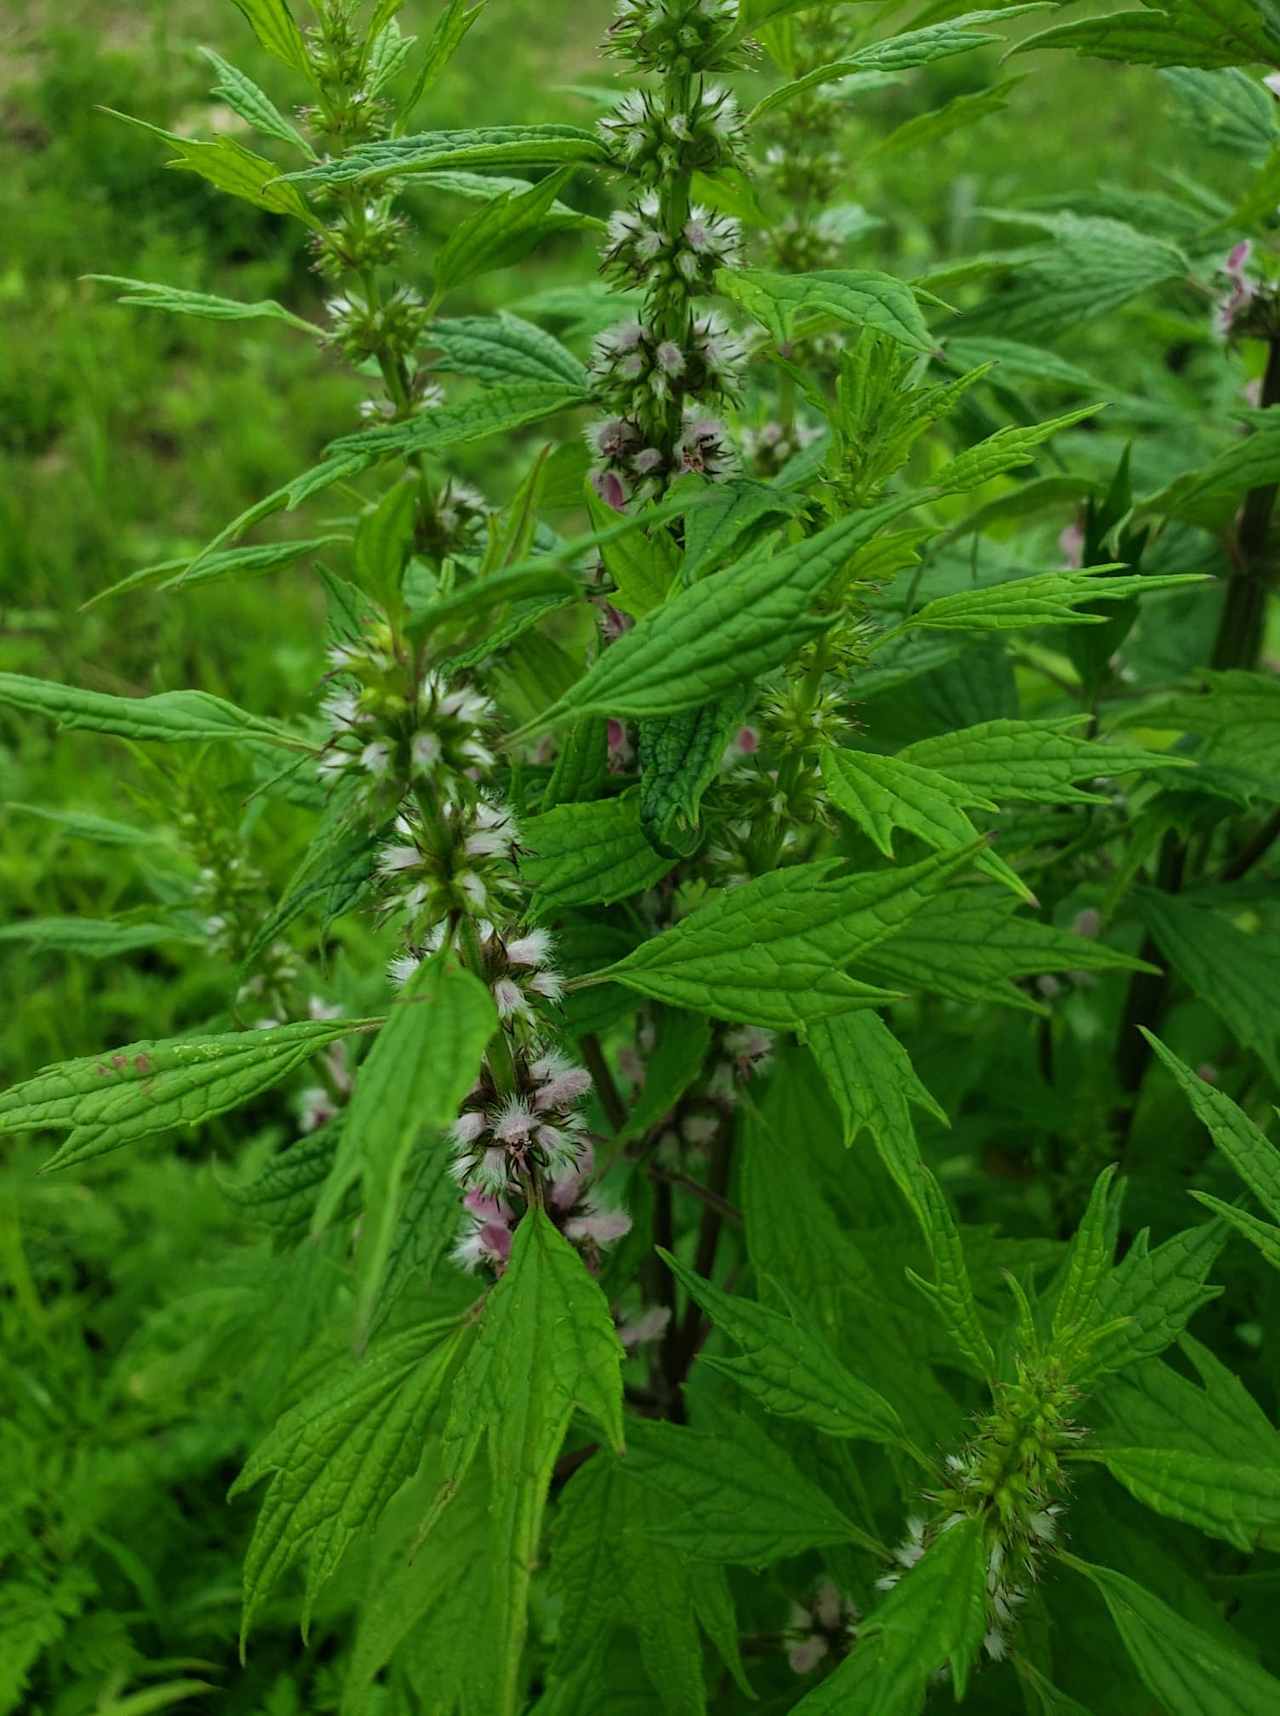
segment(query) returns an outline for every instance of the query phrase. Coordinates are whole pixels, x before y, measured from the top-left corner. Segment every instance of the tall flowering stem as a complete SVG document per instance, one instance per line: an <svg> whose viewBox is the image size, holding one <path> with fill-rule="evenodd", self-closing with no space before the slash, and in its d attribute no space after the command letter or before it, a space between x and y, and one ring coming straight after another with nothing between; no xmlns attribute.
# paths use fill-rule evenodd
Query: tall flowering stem
<svg viewBox="0 0 1280 1716"><path fill-rule="evenodd" d="M607 330L598 341L592 366L599 397L608 414L588 430L597 490L615 508L659 495L680 473L695 472L715 481L734 468L733 447L719 412L736 398L746 351L726 322L697 303L713 289L717 270L737 263L742 243L738 223L695 201L695 179L741 163L745 139L737 101L714 77L738 64L736 0L622 0L606 47L653 81L628 93L599 126L614 166L632 182L633 195L611 221L601 269L613 284L643 292L640 316Z"/></svg>

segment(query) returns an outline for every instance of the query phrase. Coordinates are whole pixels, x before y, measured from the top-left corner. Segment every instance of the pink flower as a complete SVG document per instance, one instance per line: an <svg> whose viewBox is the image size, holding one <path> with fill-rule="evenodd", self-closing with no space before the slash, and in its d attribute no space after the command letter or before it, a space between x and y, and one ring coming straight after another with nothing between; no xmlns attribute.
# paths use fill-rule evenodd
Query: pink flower
<svg viewBox="0 0 1280 1716"><path fill-rule="evenodd" d="M1058 540L1058 546L1067 567L1077 569L1082 568L1085 543L1085 534L1079 520L1074 520L1061 531Z"/></svg>

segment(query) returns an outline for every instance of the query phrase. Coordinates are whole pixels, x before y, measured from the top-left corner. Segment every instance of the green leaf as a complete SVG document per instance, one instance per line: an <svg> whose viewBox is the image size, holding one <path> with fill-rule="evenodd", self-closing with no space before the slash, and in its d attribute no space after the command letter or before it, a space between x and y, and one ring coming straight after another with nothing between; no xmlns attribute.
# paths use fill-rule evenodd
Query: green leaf
<svg viewBox="0 0 1280 1716"><path fill-rule="evenodd" d="M798 1716L843 1716L854 1710L876 1716L918 1716L932 1675L948 1662L960 1697L986 1631L986 1551L981 1520L967 1518L942 1533L859 1628L859 1642L852 1655L831 1675L794 1707Z"/></svg>
<svg viewBox="0 0 1280 1716"><path fill-rule="evenodd" d="M1221 530L1230 523L1242 496L1252 489L1274 483L1280 478L1280 406L1252 413L1253 433L1235 440L1207 464L1177 476L1162 489L1136 502L1136 511L1176 519L1211 530Z"/></svg>
<svg viewBox="0 0 1280 1716"><path fill-rule="evenodd" d="M521 842L526 852L521 861L521 878L534 889L536 914L543 915L572 906L610 903L647 890L668 873L676 859L656 853L641 827L637 796L630 792L622 797L586 803L567 803L528 820L522 825Z"/></svg>
<svg viewBox="0 0 1280 1716"><path fill-rule="evenodd" d="M568 225L555 211L557 197L573 173L572 167L551 174L525 191L506 191L479 209L454 229L435 259L434 276L437 293L443 294L491 269L507 267L523 259L547 234Z"/></svg>
<svg viewBox="0 0 1280 1716"><path fill-rule="evenodd" d="M0 704L52 717L61 729L85 729L134 739L168 743L195 741L257 739L297 749L307 748L285 730L208 693L193 691L166 692L143 698L120 697L8 673L0 673Z"/></svg>
<svg viewBox="0 0 1280 1716"><path fill-rule="evenodd" d="M605 569L618 588L611 598L614 605L637 619L662 605L674 575L678 553L669 532L660 526L650 534L644 533L642 524L636 532L607 542L601 552ZM616 521L617 514L589 489L586 496L588 512L594 528L603 531Z"/></svg>
<svg viewBox="0 0 1280 1716"><path fill-rule="evenodd" d="M423 96L432 88L483 10L484 0L473 5L467 0L451 0L438 19L424 51L423 61L413 86L398 112L396 130L401 130Z"/></svg>
<svg viewBox="0 0 1280 1716"><path fill-rule="evenodd" d="M285 0L233 0L239 10L243 13L262 46L278 60L305 75L309 74L309 62L305 43Z"/></svg>
<svg viewBox="0 0 1280 1716"><path fill-rule="evenodd" d="M193 172L217 188L268 211L293 216L316 231L323 229L323 223L310 209L294 185L281 178L276 165L225 135L212 142L184 137L111 109L103 110L165 141L176 153L164 165L176 170Z"/></svg>
<svg viewBox="0 0 1280 1716"><path fill-rule="evenodd" d="M1220 67L1275 62L1280 43L1266 25L1262 11L1250 0L1161 0L1157 8L1151 0L1144 0L1150 10L1134 10L1057 25L1021 41L1013 51L1022 52L1052 48L1067 48L1082 56L1159 66Z"/></svg>
<svg viewBox="0 0 1280 1716"><path fill-rule="evenodd" d="M218 76L212 92L258 131L297 148L314 161L315 152L308 140L279 110L264 91L246 74L207 47L201 47L199 51Z"/></svg>
<svg viewBox="0 0 1280 1716"><path fill-rule="evenodd" d="M1024 79L1013 76L985 88L959 95L938 108L914 116L871 142L865 158L883 157L935 145L943 138L967 128L993 113L1004 111L1008 107L1010 94Z"/></svg>
<svg viewBox="0 0 1280 1716"><path fill-rule="evenodd" d="M617 640L571 690L517 737L593 712L620 718L676 714L699 706L776 668L826 623L809 612L814 599L844 569L852 555L887 521L919 502L908 495L840 521L811 538L775 554L753 554L728 569L676 593Z"/></svg>
<svg viewBox="0 0 1280 1716"><path fill-rule="evenodd" d="M642 771L640 790L640 820L647 838L659 853L688 857L701 843L700 808L703 795L720 774L727 746L749 711L754 696L750 688L738 688L711 702L681 715L653 717L638 724L638 753Z"/></svg>
<svg viewBox="0 0 1280 1716"><path fill-rule="evenodd" d="M411 1532L398 1532L381 1552L364 1585L343 1687L342 1716L368 1716L377 1675L409 1641L433 1662L433 1695L456 1698L462 1677L453 1658L485 1596L485 1559L488 1528L488 1482L482 1463L475 1468L433 1531L429 1553L412 1554ZM413 1481L413 1492L430 1494L429 1481L437 1481L438 1449L429 1446L421 1474Z"/></svg>
<svg viewBox="0 0 1280 1716"><path fill-rule="evenodd" d="M877 329L913 351L932 351L933 343L911 286L888 275L868 271L820 270L800 275L779 274L753 268L720 269L716 276L716 288L763 324L777 344L789 344L827 326Z"/></svg>
<svg viewBox="0 0 1280 1716"><path fill-rule="evenodd" d="M751 1421L739 1415L732 1420L732 1435L711 1434L656 1420L630 1421L624 1466L627 1477L656 1491L666 1501L658 1539L699 1559L758 1567L812 1548L867 1539L819 1488L802 1475L782 1449Z"/></svg>
<svg viewBox="0 0 1280 1716"><path fill-rule="evenodd" d="M1094 740L1074 731L1088 723L1087 715L1057 719L1031 720L997 719L918 741L898 753L898 759L944 773L950 780L998 801L1017 800L1051 805L1106 802L1105 794L1082 791L1075 783L1125 775L1133 772L1194 766L1189 759L1169 753L1152 751L1111 739Z"/></svg>
<svg viewBox="0 0 1280 1716"><path fill-rule="evenodd" d="M367 1021L334 1020L305 1022L220 1035L137 1042L100 1057L86 1057L52 1065L0 1095L0 1133L56 1129L70 1133L46 1168L61 1167L95 1157L136 1139L178 1127L190 1127L243 1104L272 1087L321 1048L347 1034L370 1028Z"/></svg>
<svg viewBox="0 0 1280 1716"><path fill-rule="evenodd" d="M440 627L478 618L484 621L489 644L494 648L494 615L509 604L522 605L528 598L554 598L557 608L565 598L579 595L580 587L571 576L553 564L534 561L476 578L424 607L415 609L406 625L406 635L416 641L424 640Z"/></svg>
<svg viewBox="0 0 1280 1716"><path fill-rule="evenodd" d="M493 1581L492 1650L487 1671L492 1682L483 1707L498 1716L515 1716L523 1684L520 1659L527 1626L527 1599L549 1481L575 1406L584 1409L614 1449L623 1445L621 1350L605 1296L578 1256L540 1208L534 1207L517 1224L508 1268L486 1300L478 1335L454 1382L444 1441L446 1478L435 1514L446 1505L486 1437L493 1484L489 1557Z"/></svg>
<svg viewBox="0 0 1280 1716"><path fill-rule="evenodd" d="M441 1139L423 1140L449 1126L478 1076L485 1047L499 1025L489 989L473 973L449 964L445 954L418 967L361 1067L343 1128L340 1148L313 1218L313 1232L321 1232L333 1219L347 1191L357 1178L362 1182L364 1209L356 1262L356 1341L363 1341L372 1320L399 1213L401 1188L415 1146L443 1151Z"/></svg>
<svg viewBox="0 0 1280 1716"><path fill-rule="evenodd" d="M1280 1151L1231 1098L1199 1077L1152 1033L1144 1030L1143 1034L1157 1055L1178 1082L1197 1116L1209 1131L1215 1147L1219 1149L1273 1219L1280 1222Z"/></svg>
<svg viewBox="0 0 1280 1716"><path fill-rule="evenodd" d="M123 288L118 302L160 310L170 313L214 320L278 319L319 338L323 332L320 328L291 312L274 300L245 303L199 292L109 275L90 274L86 279Z"/></svg>
<svg viewBox="0 0 1280 1716"><path fill-rule="evenodd" d="M1245 934L1224 914L1180 898L1146 889L1135 892L1134 901L1162 956L1185 983L1215 1010L1237 1040L1257 1054L1273 1077L1280 1076L1280 972L1277 968L1278 942L1271 936Z"/></svg>
<svg viewBox="0 0 1280 1716"><path fill-rule="evenodd" d="M98 844L127 846L154 844L164 839L163 831L155 828L142 828L85 812L55 810L46 807L14 801L6 801L3 808L7 811L32 815L63 828L69 837L88 840Z"/></svg>
<svg viewBox="0 0 1280 1716"><path fill-rule="evenodd" d="M218 1178L219 1190L250 1221L275 1233L284 1244L294 1247L306 1238L318 1193L330 1171L339 1138L339 1124L330 1123L271 1157L254 1178L241 1184ZM350 1204L343 1213L353 1217L358 1212Z"/></svg>
<svg viewBox="0 0 1280 1716"><path fill-rule="evenodd" d="M433 362L434 369L472 376L490 383L535 382L580 390L585 397L587 386L586 369L572 353L550 334L507 311L494 316L476 316L433 321L429 337L431 347L443 354Z"/></svg>
<svg viewBox="0 0 1280 1716"><path fill-rule="evenodd" d="M1091 611L1077 612L1081 605L1109 601L1205 582L1205 574L1136 574L1114 577L1112 565L1073 570L1063 570L1019 578L971 591L961 591L934 599L905 620L904 626L946 630L990 630L1025 629L1049 625L1105 623L1105 615Z"/></svg>
<svg viewBox="0 0 1280 1716"><path fill-rule="evenodd" d="M1053 242L1040 248L1009 253L1006 264L1012 271L1012 281L1005 289L989 293L984 304L964 317L963 334L987 332L1022 341L1059 341L1073 326L1108 315L1137 295L1169 281L1186 278L1191 266L1185 254L1174 244L1114 219L1066 214L1040 215L1021 210L1009 218L1047 230Z"/></svg>
<svg viewBox="0 0 1280 1716"><path fill-rule="evenodd" d="M193 928L126 919L107 920L73 917L24 918L0 926L0 942L26 942L38 948L69 954L80 954L95 958L112 958L140 949L174 942L203 943L204 936Z"/></svg>
<svg viewBox="0 0 1280 1716"><path fill-rule="evenodd" d="M1103 1170L1094 1182L1088 1205L1072 1240L1063 1275L1063 1284L1054 1309L1052 1336L1055 1350L1073 1349L1097 1326L1096 1308L1100 1291L1110 1269L1115 1242L1114 1228L1119 1199L1111 1196L1117 1167L1113 1163Z"/></svg>
<svg viewBox="0 0 1280 1716"><path fill-rule="evenodd" d="M884 856L893 859L892 833L900 827L937 850L974 845L980 835L966 813L967 808L995 811L996 805L964 784L954 782L942 773L902 759L829 746L821 750L821 772L832 802L861 829ZM975 868L1001 882L1028 903L1035 903L1030 889L991 851L982 851L975 859Z"/></svg>
<svg viewBox="0 0 1280 1716"><path fill-rule="evenodd" d="M1002 8L975 11L919 29L906 31L863 46L841 60L822 65L800 77L773 90L749 113L747 124L754 125L762 116L807 91L863 70L896 71L918 66L1002 40L997 34L975 29L975 25L1012 18L1040 7L1033 5L1014 5Z"/></svg>
<svg viewBox="0 0 1280 1716"><path fill-rule="evenodd" d="M682 585L690 585L711 571L718 569L742 540L766 518L784 519L801 509L798 500L767 483L744 477L717 483L706 490L697 508L689 514L685 530L685 552L679 574Z"/></svg>
<svg viewBox="0 0 1280 1716"><path fill-rule="evenodd" d="M923 1226L933 1256L934 1280L930 1283L909 1268L907 1274L913 1285L929 1299L955 1346L979 1375L990 1380L997 1372L995 1356L982 1323L970 1279L963 1242L942 1189L929 1169L922 1165L915 1176L924 1210Z"/></svg>
<svg viewBox="0 0 1280 1716"><path fill-rule="evenodd" d="M275 907L258 925L242 961L246 971L302 915L319 906L326 925L361 903L373 882L377 844L376 835L363 825L350 823L348 801L342 797L333 799L305 855L288 880Z"/></svg>
<svg viewBox="0 0 1280 1716"><path fill-rule="evenodd" d="M1012 469L1034 463L1040 446L1061 430L1095 414L1102 409L1102 405L1088 405L1051 420L1030 426L1008 425L960 453L932 476L931 484L945 494L964 493L980 487L992 479Z"/></svg>
<svg viewBox="0 0 1280 1716"><path fill-rule="evenodd" d="M1060 1559L1092 1583L1102 1596L1132 1662L1147 1689L1170 1716L1270 1716L1280 1699L1280 1681L1194 1624L1128 1577L1060 1550Z"/></svg>
<svg viewBox="0 0 1280 1716"><path fill-rule="evenodd" d="M1104 1279L1095 1302L1094 1325L1102 1332L1089 1349L1076 1376L1090 1381L1144 1359L1156 1357L1179 1336L1194 1313L1220 1294L1221 1289L1203 1282L1223 1246L1224 1234L1221 1224L1215 1220L1173 1236L1152 1252L1145 1229L1137 1236L1121 1263Z"/></svg>
<svg viewBox="0 0 1280 1716"><path fill-rule="evenodd" d="M325 185L359 184L371 188L391 178L454 168L507 167L520 168L603 162L607 153L596 134L570 125L540 125L475 128L422 134L360 145L339 158L285 176L287 183Z"/></svg>
<svg viewBox="0 0 1280 1716"><path fill-rule="evenodd" d="M465 1330L446 1321L421 1325L384 1341L360 1362L347 1366L285 1413L255 1450L230 1490L234 1498L270 1475L270 1482L244 1562L244 1606L241 1633L242 1650L253 1620L275 1583L296 1559L307 1558L303 1624L305 1634L315 1597L361 1529L374 1524L393 1495L414 1472L422 1457L426 1429L462 1343Z"/></svg>
<svg viewBox="0 0 1280 1716"><path fill-rule="evenodd" d="M629 956L594 976L597 981L614 980L652 998L731 1020L802 1032L813 1021L854 1007L881 1004L890 997L849 977L843 968L901 928L973 853L965 852L931 857L914 866L865 874L849 874L842 860L825 860L776 871L720 892L679 923L635 949Z"/></svg>
<svg viewBox="0 0 1280 1716"><path fill-rule="evenodd" d="M894 1408L875 1390L848 1372L818 1337L788 1317L749 1300L725 1293L683 1266L659 1246L658 1253L715 1326L741 1349L741 1357L730 1359L702 1356L700 1362L729 1376L769 1413L810 1423L828 1435L861 1439L890 1446L902 1446L904 1429Z"/></svg>
<svg viewBox="0 0 1280 1716"><path fill-rule="evenodd" d="M1250 770L1267 777L1280 772L1280 680L1273 674L1240 670L1201 672L1196 675L1204 690L1179 692L1139 704L1114 718L1117 726L1189 732L1202 736L1205 741L1196 759L1237 766L1246 757Z"/></svg>
<svg viewBox="0 0 1280 1716"><path fill-rule="evenodd" d="M950 1122L918 1077L904 1048L877 1013L860 1009L817 1022L809 1029L809 1048L841 1113L846 1147L853 1145L863 1130L869 1131L879 1156L928 1237L931 1231L931 1201L920 1180L922 1163L910 1107L921 1106L944 1126Z"/></svg>
<svg viewBox="0 0 1280 1716"><path fill-rule="evenodd" d="M627 1463L597 1452L569 1481L556 1510L550 1580L562 1613L552 1681L563 1680L592 1655L613 1630L623 1625L637 1635L643 1664L662 1711L670 1716L705 1716L706 1702L702 1654L695 1614L695 1570L679 1553L656 1539L663 1520L663 1500L645 1486L627 1478Z"/></svg>
<svg viewBox="0 0 1280 1716"><path fill-rule="evenodd" d="M1032 996L1014 986L1014 981L1062 971L1154 969L1098 940L1091 940L1015 914L1016 902L1007 894L988 889L965 888L923 906L917 917L866 956L868 973L905 991L922 990L964 1001L982 1001L1034 1010L1039 1006Z"/></svg>
<svg viewBox="0 0 1280 1716"><path fill-rule="evenodd" d="M549 780L541 802L544 813L563 805L595 800L604 788L608 774L608 724L600 717L587 717L573 726L562 736Z"/></svg>
<svg viewBox="0 0 1280 1716"><path fill-rule="evenodd" d="M582 389L561 384L514 382L485 389L457 403L422 413L402 423L357 432L335 439L325 451L331 459L354 457L361 459L360 469L385 457L437 452L514 430L585 402Z"/></svg>
<svg viewBox="0 0 1280 1716"><path fill-rule="evenodd" d="M1159 1514L1185 1522L1249 1554L1268 1536L1274 1548L1280 1530L1280 1468L1196 1454L1179 1449L1126 1448L1109 1446L1101 1450L1087 1450L1088 1457L1099 1461L1140 1502Z"/></svg>
<svg viewBox="0 0 1280 1716"><path fill-rule="evenodd" d="M243 573L254 574L276 570L317 554L327 547L346 542L343 536L327 536L230 549L200 557L199 570L189 574L190 556L186 555L141 568L91 598L82 605L84 611L109 598L137 588L203 584Z"/></svg>

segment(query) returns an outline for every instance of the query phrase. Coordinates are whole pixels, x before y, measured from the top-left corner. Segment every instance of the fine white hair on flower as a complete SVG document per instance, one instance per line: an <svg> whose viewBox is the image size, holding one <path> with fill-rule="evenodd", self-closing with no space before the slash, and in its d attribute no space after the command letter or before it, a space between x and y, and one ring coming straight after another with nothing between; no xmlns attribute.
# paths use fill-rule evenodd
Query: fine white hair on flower
<svg viewBox="0 0 1280 1716"><path fill-rule="evenodd" d="M546 964L553 952L553 939L546 929L535 929L506 944L507 959L513 966L536 967Z"/></svg>

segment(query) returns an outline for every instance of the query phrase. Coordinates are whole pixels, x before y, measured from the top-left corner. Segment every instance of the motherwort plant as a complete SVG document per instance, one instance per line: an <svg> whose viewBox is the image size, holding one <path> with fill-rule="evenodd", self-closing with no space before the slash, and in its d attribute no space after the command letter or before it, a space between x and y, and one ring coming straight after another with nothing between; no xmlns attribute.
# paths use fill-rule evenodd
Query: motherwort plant
<svg viewBox="0 0 1280 1716"><path fill-rule="evenodd" d="M1233 1228L1273 1266L1278 1243L1182 1117L1185 1099L1269 1215L1280 1218L1275 1152L1258 1125L1277 1072L1269 856L1276 831L1277 685L1260 667L1279 456L1271 362L1241 433L1155 490L1106 438L1090 373L1047 342L1146 287L1213 296L1181 246L1103 214L1021 211L1044 241L954 267L961 306L815 242L836 144L805 122L823 164L790 232L758 208L735 83L765 43L789 80L756 107L759 122L853 76L992 44L992 17L934 5L914 30L823 38L845 9L789 0L622 0L606 44L636 82L594 130L556 122L419 130L418 111L479 13L449 0L423 45L401 32L399 0L322 0L305 32L283 0L237 0L262 50L293 79L294 113L215 54L218 93L272 151L162 132L177 166L303 230L327 306L253 303L126 279L126 299L173 315L281 321L360 377L359 421L195 556L127 577L130 600L315 561L325 616L310 701L292 712L249 710L200 689L127 696L3 673L0 703L104 734L228 757L225 792L180 797L177 829L194 862L159 875L157 919L94 919L78 945L126 951L170 934L223 1004L152 1038L45 1067L0 1096L0 1132L63 1132L51 1167L86 1165L199 1125L232 1153L223 1253L129 1349L108 1406L177 1375L182 1434L161 1435L164 1509L244 1456L233 1494L266 1485L243 1551L242 1670L212 1576L183 1609L110 1533L17 1508L7 1530L37 1572L12 1613L59 1639L84 1592L46 1570L96 1543L116 1586L243 1676L243 1708L448 1716L727 1715L743 1708L913 1716L975 1696L983 1710L1271 1716L1274 1642L1251 1557L1280 1543L1266 1289L1255 1279L1207 1284ZM468 287L583 227L600 230L620 318L588 346L528 318L601 303L573 283L483 314ZM1228 342L1202 327L1219 367L1250 343L1273 351L1269 235L1215 209L1202 254L1228 255ZM1236 53L1172 3L1117 32L1154 53ZM1272 100L1241 70L1210 94L1274 175ZM1252 582L1221 669L1188 669L1222 594L1202 568ZM744 471L734 437L785 393L810 425ZM325 495L324 536L246 542L250 529ZM411 213L436 196L467 209L426 258ZM1063 504L1084 505L1081 565L1054 564ZM583 175L626 194L608 223L577 209ZM37 1380L21 1397L44 1437L68 1409ZM1252 21L1250 65L1271 53L1272 27L1249 0L1229 1ZM1156 1032L1213 1046L1196 1075ZM487 498L450 470L482 444ZM17 1271L12 1302L45 1329L30 1277Z"/></svg>

